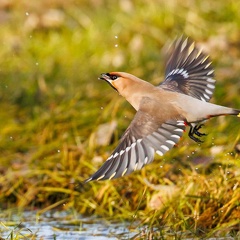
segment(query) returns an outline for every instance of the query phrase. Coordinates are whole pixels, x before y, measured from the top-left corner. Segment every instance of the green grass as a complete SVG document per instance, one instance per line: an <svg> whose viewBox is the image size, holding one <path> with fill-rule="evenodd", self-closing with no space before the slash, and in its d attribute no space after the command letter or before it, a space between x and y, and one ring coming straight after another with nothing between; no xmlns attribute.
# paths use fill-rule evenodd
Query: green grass
<svg viewBox="0 0 240 240"><path fill-rule="evenodd" d="M100 73L111 71L127 71L155 84L159 83L164 78L164 60L161 48L176 37L184 34L193 38L211 57L216 70L217 88L212 102L240 109L240 83L239 78L240 66L239 33L240 21L238 1L187 1L99 1L30 1L23 4L16 0L2 8L0 39L0 130L0 209L15 207L31 209L37 207L41 213L50 209L66 209L73 208L85 215L96 215L117 220L139 221L149 227L143 234L143 238L157 237L177 239L186 237L239 236L240 180L240 158L235 146L240 142L239 119L232 117L223 117L209 121L204 129L208 134L204 143L199 146L185 136L179 144L162 158L156 157L154 162L142 170L120 179L101 182L93 182L83 185L82 181L92 174L109 155L134 115L134 110L106 84L97 80ZM118 125L109 146L98 146L94 141L98 125L116 120ZM55 21L48 18L51 9L57 9ZM197 165L199 159L207 163ZM159 187L164 184L167 188Z"/></svg>

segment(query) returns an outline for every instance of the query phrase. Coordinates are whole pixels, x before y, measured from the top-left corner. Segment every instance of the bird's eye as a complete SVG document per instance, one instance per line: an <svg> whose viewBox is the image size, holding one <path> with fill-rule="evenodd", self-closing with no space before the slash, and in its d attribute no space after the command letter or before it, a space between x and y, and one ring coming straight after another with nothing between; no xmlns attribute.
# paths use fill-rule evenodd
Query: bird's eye
<svg viewBox="0 0 240 240"><path fill-rule="evenodd" d="M110 76L111 80L116 80L118 77L119 76L113 75Z"/></svg>
<svg viewBox="0 0 240 240"><path fill-rule="evenodd" d="M107 76L112 80L116 80L119 76L109 73L105 73L101 75L106 75Z"/></svg>

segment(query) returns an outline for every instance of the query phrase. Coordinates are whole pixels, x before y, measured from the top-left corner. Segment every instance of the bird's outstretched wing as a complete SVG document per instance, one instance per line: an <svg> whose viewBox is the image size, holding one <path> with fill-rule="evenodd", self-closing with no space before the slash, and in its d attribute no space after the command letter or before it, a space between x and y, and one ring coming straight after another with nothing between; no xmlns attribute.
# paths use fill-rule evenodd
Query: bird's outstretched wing
<svg viewBox="0 0 240 240"><path fill-rule="evenodd" d="M176 39L171 47L167 56L167 62L166 66L165 79L158 87L162 88L166 90L179 92L193 97L203 101L209 101L212 96L213 92L215 88L215 80L213 79L214 71L209 60L208 56L203 53L196 48L194 42L187 38L179 37L181 38Z"/></svg>
<svg viewBox="0 0 240 240"><path fill-rule="evenodd" d="M179 140L182 135L185 128L184 122L175 120L161 121L160 122L148 113L139 110L136 114L133 120L130 125L125 132L122 137L119 144L112 154L100 168L97 172L96 172L89 178L84 182L88 182L94 180L100 180L116 178L127 175L136 170L141 169L145 165L153 161L155 151L162 156L166 152L172 148Z"/></svg>

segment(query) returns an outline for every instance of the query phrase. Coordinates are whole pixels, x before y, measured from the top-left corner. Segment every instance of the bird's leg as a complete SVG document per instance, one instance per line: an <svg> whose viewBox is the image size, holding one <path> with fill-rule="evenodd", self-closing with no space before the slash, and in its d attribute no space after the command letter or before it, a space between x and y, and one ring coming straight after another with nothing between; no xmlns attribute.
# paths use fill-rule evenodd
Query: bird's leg
<svg viewBox="0 0 240 240"><path fill-rule="evenodd" d="M207 134L199 132L199 128L200 130L201 128L203 125L204 124L199 124L194 126L190 124L190 129L188 135L191 139L198 143L200 143L204 142L195 136L193 135L197 135L199 137L205 136Z"/></svg>
<svg viewBox="0 0 240 240"><path fill-rule="evenodd" d="M203 125L204 127L204 124L198 124L200 125L196 125L193 129L194 134L195 134L200 137L205 136L208 134L202 133L201 134L198 130L202 128Z"/></svg>

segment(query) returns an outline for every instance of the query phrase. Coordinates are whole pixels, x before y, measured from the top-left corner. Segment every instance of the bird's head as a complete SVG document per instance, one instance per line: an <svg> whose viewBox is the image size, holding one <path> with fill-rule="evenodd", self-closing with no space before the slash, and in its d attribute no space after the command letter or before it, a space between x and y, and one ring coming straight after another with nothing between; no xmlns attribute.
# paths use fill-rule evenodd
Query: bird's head
<svg viewBox="0 0 240 240"><path fill-rule="evenodd" d="M109 73L102 73L100 77L97 79L102 80L104 80L120 94L120 95L125 96L124 92L125 93L127 93L129 89L133 87L134 83L139 83L140 79L128 73L122 72L111 72Z"/></svg>
<svg viewBox="0 0 240 240"><path fill-rule="evenodd" d="M117 92L118 90L117 81L122 80L120 74L118 73L102 73L100 77L97 79L106 81L111 87L113 87Z"/></svg>

